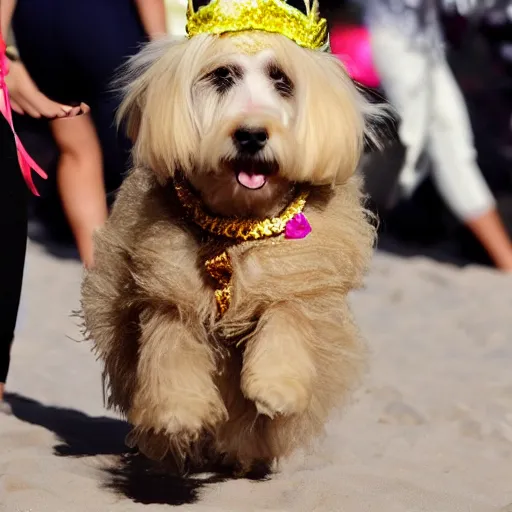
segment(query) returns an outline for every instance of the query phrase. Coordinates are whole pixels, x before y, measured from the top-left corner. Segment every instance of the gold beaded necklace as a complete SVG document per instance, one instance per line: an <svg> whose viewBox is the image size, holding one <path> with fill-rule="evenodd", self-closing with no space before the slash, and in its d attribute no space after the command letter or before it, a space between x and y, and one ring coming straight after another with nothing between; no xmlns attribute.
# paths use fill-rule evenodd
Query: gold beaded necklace
<svg viewBox="0 0 512 512"><path fill-rule="evenodd" d="M288 222L303 212L309 193L300 191L293 200L279 216L262 220L231 218L223 218L214 216L205 211L201 201L181 175L175 175L174 180L174 187L179 201L189 220L193 222L204 231L213 236L227 238L237 243L282 235L285 231ZM231 281L233 270L229 256L226 249L216 256L205 261L205 269L208 274L216 283L215 296L217 303L219 317L222 317L229 307L231 299Z"/></svg>

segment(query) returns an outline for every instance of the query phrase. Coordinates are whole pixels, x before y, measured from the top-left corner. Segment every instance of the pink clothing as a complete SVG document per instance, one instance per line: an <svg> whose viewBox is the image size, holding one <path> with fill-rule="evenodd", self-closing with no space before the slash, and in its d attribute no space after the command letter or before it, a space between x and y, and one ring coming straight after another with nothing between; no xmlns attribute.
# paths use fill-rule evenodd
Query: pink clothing
<svg viewBox="0 0 512 512"><path fill-rule="evenodd" d="M0 112L6 119L12 130L15 140L20 168L27 185L33 194L39 195L32 179L32 169L40 176L45 179L48 178L46 174L28 154L21 142L14 129L12 114L8 91L5 78L9 70L9 61L6 56L6 45L0 32Z"/></svg>
<svg viewBox="0 0 512 512"><path fill-rule="evenodd" d="M381 82L373 62L371 45L369 32L365 27L359 26L339 26L332 29L330 36L331 51L343 62L348 72L352 79L370 88L377 88Z"/></svg>

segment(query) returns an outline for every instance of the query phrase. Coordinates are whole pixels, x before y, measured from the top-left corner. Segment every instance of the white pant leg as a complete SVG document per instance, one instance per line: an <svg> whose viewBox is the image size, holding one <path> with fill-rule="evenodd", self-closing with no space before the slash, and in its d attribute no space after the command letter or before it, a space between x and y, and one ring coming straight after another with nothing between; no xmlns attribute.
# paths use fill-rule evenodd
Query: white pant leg
<svg viewBox="0 0 512 512"><path fill-rule="evenodd" d="M427 55L412 49L409 39L401 35L399 31L386 27L376 26L371 28L371 38L373 59L388 99L400 116L399 137L406 150L404 163L399 178L399 184L403 194L410 196L424 177L417 167L419 158L427 145L428 135L429 109L431 91L428 84L429 62Z"/></svg>
<svg viewBox="0 0 512 512"><path fill-rule="evenodd" d="M432 69L432 82L434 90L428 146L430 155L433 161L433 176L439 191L445 201L456 216L463 221L467 221L477 217L491 210L495 205L495 200L476 162L476 151L474 147L472 129L464 98L447 62L443 59Z"/></svg>

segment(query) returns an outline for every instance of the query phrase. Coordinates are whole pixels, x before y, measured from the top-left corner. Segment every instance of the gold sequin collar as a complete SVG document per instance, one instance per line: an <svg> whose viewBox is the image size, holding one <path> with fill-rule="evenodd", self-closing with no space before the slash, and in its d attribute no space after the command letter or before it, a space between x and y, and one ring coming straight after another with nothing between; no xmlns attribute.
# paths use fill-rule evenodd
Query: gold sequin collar
<svg viewBox="0 0 512 512"><path fill-rule="evenodd" d="M262 220L217 217L208 213L203 207L201 201L182 176L175 176L174 185L177 196L189 219L205 231L215 236L224 237L238 241L258 240L262 238L276 236L284 233L288 222L303 211L308 197L308 192L300 192L279 216Z"/></svg>
<svg viewBox="0 0 512 512"><path fill-rule="evenodd" d="M211 235L222 237L232 240L234 244L247 241L277 236L286 232L288 222L302 214L308 196L308 192L300 192L278 217L258 220L216 217L205 211L201 201L181 175L175 175L174 180L174 186L177 197L189 220ZM222 317L230 305L232 292L231 279L233 271L227 248L219 254L205 261L205 270L215 283L215 296L218 308L218 316Z"/></svg>

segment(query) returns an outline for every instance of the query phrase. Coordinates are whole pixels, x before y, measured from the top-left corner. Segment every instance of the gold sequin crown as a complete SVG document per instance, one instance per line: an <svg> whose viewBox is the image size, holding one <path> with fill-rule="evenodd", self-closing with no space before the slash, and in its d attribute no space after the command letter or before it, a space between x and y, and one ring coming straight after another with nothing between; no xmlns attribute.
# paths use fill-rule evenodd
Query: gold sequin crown
<svg viewBox="0 0 512 512"><path fill-rule="evenodd" d="M329 50L327 24L326 19L320 18L318 0L303 0L305 5L305 14L283 0L212 0L206 5L200 7L195 11L191 0L189 0L187 14L187 33L189 37L204 33L218 35L254 30L280 34L290 39L302 47L317 50Z"/></svg>

